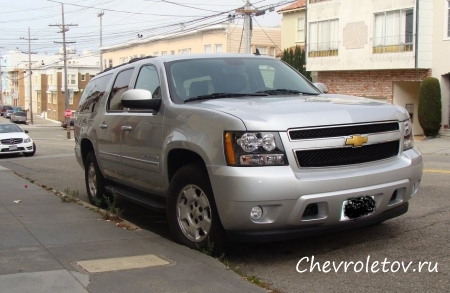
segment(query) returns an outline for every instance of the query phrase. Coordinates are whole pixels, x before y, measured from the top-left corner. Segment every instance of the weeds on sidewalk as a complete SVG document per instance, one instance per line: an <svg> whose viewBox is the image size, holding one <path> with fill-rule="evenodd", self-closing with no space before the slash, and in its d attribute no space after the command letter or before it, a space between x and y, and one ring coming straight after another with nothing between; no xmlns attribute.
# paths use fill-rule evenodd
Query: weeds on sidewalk
<svg viewBox="0 0 450 293"><path fill-rule="evenodd" d="M244 279L272 293L281 293L281 292L275 289L270 289L270 284L266 283L256 276L252 275L253 276L248 276L243 273L239 266L231 267L230 263L226 257L225 253L223 253L218 257L216 259L226 266L227 269L230 269L239 275ZM209 237L208 236L208 241L206 247L202 249L200 249L197 245L197 250L209 256L215 257L214 256L214 242L210 241Z"/></svg>
<svg viewBox="0 0 450 293"><path fill-rule="evenodd" d="M116 193L114 193L110 196L104 196L104 198L106 205L105 214L104 212L103 219L106 220L112 220L114 221L121 220L122 213L121 209L117 207L117 197Z"/></svg>
<svg viewBox="0 0 450 293"><path fill-rule="evenodd" d="M61 201L65 203L76 202L80 201L79 200L79 194L78 190L70 190L70 188L65 188L64 190L64 194L61 194Z"/></svg>

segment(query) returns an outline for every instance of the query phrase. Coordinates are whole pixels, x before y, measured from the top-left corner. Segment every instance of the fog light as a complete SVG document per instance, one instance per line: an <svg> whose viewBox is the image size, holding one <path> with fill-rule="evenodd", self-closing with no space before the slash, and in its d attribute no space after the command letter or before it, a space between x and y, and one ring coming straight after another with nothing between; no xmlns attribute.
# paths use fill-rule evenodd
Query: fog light
<svg viewBox="0 0 450 293"><path fill-rule="evenodd" d="M261 207L260 206L256 206L251 209L250 216L252 220L258 220L262 217L263 211Z"/></svg>
<svg viewBox="0 0 450 293"><path fill-rule="evenodd" d="M411 196L414 196L417 192L420 184L420 180L418 181L417 181L413 184L412 193L411 191Z"/></svg>

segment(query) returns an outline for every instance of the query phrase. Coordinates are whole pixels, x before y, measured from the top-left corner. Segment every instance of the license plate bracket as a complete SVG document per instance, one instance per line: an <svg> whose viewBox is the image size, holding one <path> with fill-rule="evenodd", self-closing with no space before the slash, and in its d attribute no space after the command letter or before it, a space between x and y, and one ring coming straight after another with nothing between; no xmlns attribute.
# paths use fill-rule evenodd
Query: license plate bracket
<svg viewBox="0 0 450 293"><path fill-rule="evenodd" d="M360 196L358 197L350 198L344 202L343 213L344 211L344 216L350 219L356 219L365 216L369 215L375 211L376 202L372 196Z"/></svg>
<svg viewBox="0 0 450 293"><path fill-rule="evenodd" d="M17 150L17 146L16 145L12 145L10 146L9 147L9 151L12 151Z"/></svg>

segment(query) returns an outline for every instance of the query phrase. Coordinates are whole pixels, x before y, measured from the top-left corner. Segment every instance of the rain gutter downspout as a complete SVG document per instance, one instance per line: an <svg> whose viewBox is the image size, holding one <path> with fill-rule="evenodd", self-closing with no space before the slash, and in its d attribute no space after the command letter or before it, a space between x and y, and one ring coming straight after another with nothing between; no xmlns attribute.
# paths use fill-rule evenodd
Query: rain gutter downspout
<svg viewBox="0 0 450 293"><path fill-rule="evenodd" d="M415 41L414 39L415 45L415 67L417 70L418 66L418 45L419 27L419 0L416 0L416 22Z"/></svg>

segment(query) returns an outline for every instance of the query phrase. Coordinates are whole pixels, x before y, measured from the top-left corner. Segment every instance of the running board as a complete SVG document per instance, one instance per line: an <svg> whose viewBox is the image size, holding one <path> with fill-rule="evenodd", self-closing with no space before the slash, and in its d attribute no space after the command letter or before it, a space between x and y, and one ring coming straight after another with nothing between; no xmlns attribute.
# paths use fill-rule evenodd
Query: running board
<svg viewBox="0 0 450 293"><path fill-rule="evenodd" d="M158 210L165 210L166 208L165 204L163 199L159 200L152 196L141 194L137 192L130 191L120 187L112 185L106 185L105 188L106 192L117 195L123 197L140 205L150 208Z"/></svg>

